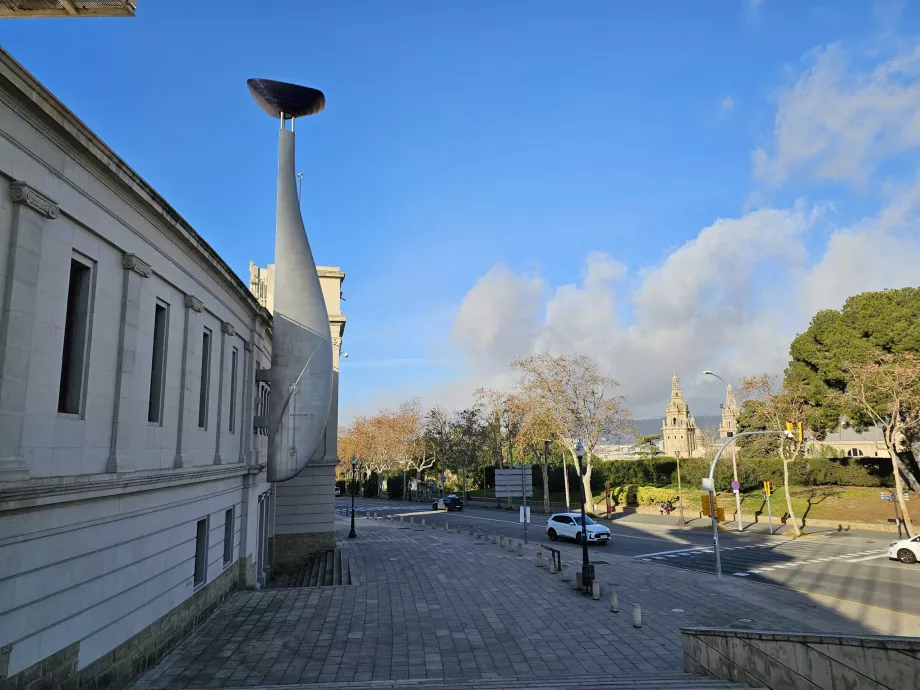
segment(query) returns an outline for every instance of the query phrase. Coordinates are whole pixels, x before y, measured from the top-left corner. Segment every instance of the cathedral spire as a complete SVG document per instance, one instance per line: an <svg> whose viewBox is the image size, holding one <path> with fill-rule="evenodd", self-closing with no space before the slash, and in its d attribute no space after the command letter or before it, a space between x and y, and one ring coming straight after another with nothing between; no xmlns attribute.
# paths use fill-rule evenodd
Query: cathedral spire
<svg viewBox="0 0 920 690"><path fill-rule="evenodd" d="M675 369L672 379L672 393L671 395L672 399L681 397L681 393L679 380L676 374L676 370Z"/></svg>

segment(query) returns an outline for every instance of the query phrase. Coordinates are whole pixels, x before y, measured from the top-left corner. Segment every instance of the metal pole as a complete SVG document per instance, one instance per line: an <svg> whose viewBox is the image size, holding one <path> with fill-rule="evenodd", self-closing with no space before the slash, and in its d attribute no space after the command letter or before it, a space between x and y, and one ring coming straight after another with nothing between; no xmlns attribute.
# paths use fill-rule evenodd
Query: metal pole
<svg viewBox="0 0 920 690"><path fill-rule="evenodd" d="M680 451L675 452L677 463L678 489L679 499L679 525L685 525L684 511L682 497L682 489L680 465Z"/></svg>
<svg viewBox="0 0 920 690"><path fill-rule="evenodd" d="M351 527L348 538L356 538L355 523L355 499L356 477L356 463L352 463L353 472L352 483L352 494L351 517Z"/></svg>
<svg viewBox="0 0 920 690"><path fill-rule="evenodd" d="M894 506L895 520L897 527L899 540L902 539L902 534L901 523L898 508L897 498L896 493L896 487L891 493L891 499Z"/></svg>
<svg viewBox="0 0 920 690"><path fill-rule="evenodd" d="M737 527L738 531L743 531L743 526L741 514L740 491L740 482L739 484L739 491L734 491L736 502L736 507ZM738 482L738 477L736 453L736 448L734 444L731 447L732 452L733 474L735 482Z"/></svg>
<svg viewBox="0 0 920 690"><path fill-rule="evenodd" d="M720 553L718 531L718 527L717 512L714 499L714 491L710 489L709 494L710 510L713 534L713 538L717 577L721 578L722 576Z"/></svg>
<svg viewBox="0 0 920 690"><path fill-rule="evenodd" d="M522 492L523 500L523 512L524 534L524 544L528 543L527 532L527 510L526 495L525 472L523 461L521 464Z"/></svg>
<svg viewBox="0 0 920 690"><path fill-rule="evenodd" d="M772 517L770 498L769 492L766 497L767 506L768 510L769 532L771 535L773 534Z"/></svg>

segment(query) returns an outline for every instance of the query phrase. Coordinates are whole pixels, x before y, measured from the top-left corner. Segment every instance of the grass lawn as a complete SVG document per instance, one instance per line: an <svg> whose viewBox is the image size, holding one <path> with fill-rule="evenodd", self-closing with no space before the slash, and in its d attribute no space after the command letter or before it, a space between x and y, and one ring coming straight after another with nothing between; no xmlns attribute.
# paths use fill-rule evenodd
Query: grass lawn
<svg viewBox="0 0 920 690"><path fill-rule="evenodd" d="M891 502L881 500L879 492L891 490L874 487L843 487L835 486L803 487L791 487L793 509L798 519L805 518L861 522L884 523L895 515ZM741 494L743 514L767 514L766 502L762 499L760 490ZM776 485L771 500L773 517L781 517L787 512L783 486ZM701 491L683 489L685 507L698 512L701 508ZM733 512L735 503L733 493L721 491L718 495L718 504L728 513ZM908 504L910 515L913 521L920 521L920 497L914 494ZM677 489L676 485L667 488Z"/></svg>

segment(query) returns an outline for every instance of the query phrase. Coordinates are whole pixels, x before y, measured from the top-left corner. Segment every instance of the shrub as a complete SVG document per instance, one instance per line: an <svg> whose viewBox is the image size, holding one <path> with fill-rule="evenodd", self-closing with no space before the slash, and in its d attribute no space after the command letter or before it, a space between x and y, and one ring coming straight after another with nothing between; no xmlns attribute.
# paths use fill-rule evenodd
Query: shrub
<svg viewBox="0 0 920 690"><path fill-rule="evenodd" d="M403 478L402 474L388 476L387 483L388 498L391 500L402 500L403 496Z"/></svg>
<svg viewBox="0 0 920 690"><path fill-rule="evenodd" d="M377 496L379 479L378 474L374 473L363 482L362 493L363 497L368 498L373 498Z"/></svg>
<svg viewBox="0 0 920 690"><path fill-rule="evenodd" d="M633 484L628 484L630 485L611 487L611 499L615 505L636 505L637 499L637 486Z"/></svg>
<svg viewBox="0 0 920 690"><path fill-rule="evenodd" d="M660 488L644 486L637 489L637 499L638 505L643 506L657 505L657 504L668 501L672 502L676 502L678 498L678 491L666 488Z"/></svg>

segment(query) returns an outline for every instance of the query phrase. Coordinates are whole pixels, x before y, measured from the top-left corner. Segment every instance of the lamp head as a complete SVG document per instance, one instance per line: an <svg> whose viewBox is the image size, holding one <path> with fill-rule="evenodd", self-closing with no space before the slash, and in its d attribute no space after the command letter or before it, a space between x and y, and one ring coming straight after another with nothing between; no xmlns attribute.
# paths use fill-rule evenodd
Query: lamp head
<svg viewBox="0 0 920 690"><path fill-rule="evenodd" d="M352 467L356 467L358 463L358 459L357 459L356 455L353 454L350 460Z"/></svg>
<svg viewBox="0 0 920 690"><path fill-rule="evenodd" d="M712 371L706 370L702 372L704 376L705 375L709 375L714 376L714 374Z"/></svg>
<svg viewBox="0 0 920 690"><path fill-rule="evenodd" d="M575 454L578 460L581 461L585 454L585 450L581 441L579 440L575 448Z"/></svg>

